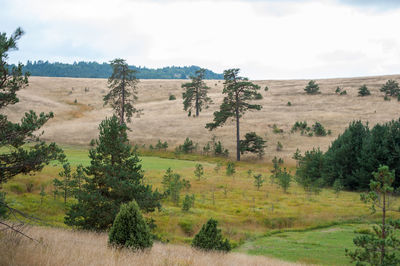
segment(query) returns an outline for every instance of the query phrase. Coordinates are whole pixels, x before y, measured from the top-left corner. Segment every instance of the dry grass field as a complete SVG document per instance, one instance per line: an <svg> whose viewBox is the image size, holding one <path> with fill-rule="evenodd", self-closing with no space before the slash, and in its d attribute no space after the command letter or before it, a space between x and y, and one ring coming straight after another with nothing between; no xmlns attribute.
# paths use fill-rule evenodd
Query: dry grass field
<svg viewBox="0 0 400 266"><path fill-rule="evenodd" d="M120 250L111 248L107 246L107 233L98 234L89 232L75 232L67 230L51 228L32 227L27 230L30 236L40 240L40 244L29 240L18 237L11 233L4 233L0 239L0 265L16 266L31 265L33 266L72 265L102 265L106 266L121 265L208 265L227 265L231 266L240 265L272 265L280 266L299 265L301 264L290 263L262 256L253 256L236 253L223 254L221 253L203 252L184 246L156 243L151 250L142 252L134 252L124 249Z"/></svg>
<svg viewBox="0 0 400 266"><path fill-rule="evenodd" d="M264 107L260 112L248 112L242 119L241 132L242 137L246 132L254 131L268 140L265 159L269 161L275 156L286 158L285 162L291 162L290 158L297 148L303 151L319 146L322 150L326 150L331 142L337 137L352 120L359 119L373 124L399 118L400 103L395 99L385 102L379 88L389 79L400 80L400 75L373 77L317 80L322 93L318 95L306 95L303 89L309 80L274 80L254 81L262 87L269 86L269 92L262 91L264 99L258 102ZM111 109L103 106L102 98L107 90L107 79L50 78L44 77L30 77L30 86L19 92L20 103L9 107L6 111L10 118L15 120L21 118L22 112L32 109L36 111L53 111L56 117L46 124L44 138L63 144L87 145L91 139L96 137L98 133L97 127L101 120L111 115ZM171 149L182 143L186 137L190 137L202 147L214 135L234 154L234 125L231 121L225 126L210 132L204 128L205 124L212 121L214 111L218 109L223 97L222 93L223 81L210 80L206 83L211 87L210 95L214 102L209 109L203 111L198 119L190 117L183 111L181 84L188 80L142 80L139 84L139 100L137 106L144 110L142 116L133 118L130 126L132 130L129 134L132 141L139 144L155 144L158 139L168 142ZM312 137L302 136L298 133L291 134L290 129L296 121L307 121L311 126L316 120L332 131L332 135L324 137ZM365 83L373 95L365 97L357 97L358 88ZM343 87L349 94L341 96L334 93L337 86ZM285 132L275 135L272 130L273 123ZM283 150L278 152L275 147L279 140L283 145ZM169 94L174 94L178 100L168 101ZM293 106L286 106L289 100Z"/></svg>

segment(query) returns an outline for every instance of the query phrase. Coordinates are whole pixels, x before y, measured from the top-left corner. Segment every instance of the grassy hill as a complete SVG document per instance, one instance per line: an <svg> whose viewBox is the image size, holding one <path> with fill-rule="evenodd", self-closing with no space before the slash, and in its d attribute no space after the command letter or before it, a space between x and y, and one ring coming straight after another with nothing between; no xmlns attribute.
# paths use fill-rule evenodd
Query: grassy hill
<svg viewBox="0 0 400 266"><path fill-rule="evenodd" d="M242 120L241 135L244 136L246 132L254 131L268 140L265 161L269 161L275 156L284 158L286 163L293 162L290 158L298 147L302 152L318 146L325 151L331 142L344 130L350 122L356 119L367 121L372 125L398 118L400 103L395 99L385 102L379 88L389 79L400 80L400 75L373 77L317 80L322 93L317 95L306 95L303 89L309 80L274 80L256 81L263 89L266 85L270 88L268 92L262 92L264 99L258 102L264 107L261 111L247 113ZM22 113L30 109L55 113L55 118L46 123L44 139L64 144L88 145L89 141L97 136L97 127L101 120L112 114L110 108L104 108L102 98L107 90L106 79L58 78L30 77L30 86L19 92L20 103L6 108L10 118L18 119ZM143 115L135 117L129 125L132 130L129 134L131 141L138 144L155 144L158 140L167 141L171 150L176 146L183 143L185 138L190 137L202 147L215 135L234 155L235 144L234 123L229 123L223 127L210 132L204 128L205 124L213 120L213 112L218 109L223 97L222 93L223 81L210 80L205 82L211 87L210 96L215 103L208 109L203 111L198 118L189 117L183 110L181 85L187 80L142 80L139 84L139 98L138 107L144 110ZM290 129L296 121L307 121L309 126L318 120L327 130L332 130L332 135L324 137L312 137L302 136L298 133L290 133ZM357 97L358 89L363 83L367 85L373 95L365 97ZM340 96L334 93L337 86L344 88L348 94ZM282 151L275 151L278 140L283 146ZM278 129L282 129L284 133L274 133L273 124ZM174 101L168 100L171 93L178 98ZM250 155L243 159L252 159ZM291 106L286 105L291 101Z"/></svg>

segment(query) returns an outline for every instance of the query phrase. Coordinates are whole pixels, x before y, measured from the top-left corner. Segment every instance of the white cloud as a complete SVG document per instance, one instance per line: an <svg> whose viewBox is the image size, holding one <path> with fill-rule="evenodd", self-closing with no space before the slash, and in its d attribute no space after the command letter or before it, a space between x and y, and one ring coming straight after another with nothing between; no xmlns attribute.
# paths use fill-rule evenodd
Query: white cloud
<svg viewBox="0 0 400 266"><path fill-rule="evenodd" d="M199 65L219 72L232 67L240 67L244 75L254 79L287 78L310 78L366 75L398 73L398 63L400 59L400 37L396 34L400 19L400 9L395 9L372 13L366 10L343 4L333 0L317 1L134 1L127 0L103 1L54 0L36 1L15 0L6 4L0 12L0 24L7 26L6 31L11 32L11 27L22 26L28 34L20 40L20 51L11 55L12 60L46 60L71 62L75 60L86 60L107 61L117 57L126 58L130 64L152 67L160 67L168 65Z"/></svg>

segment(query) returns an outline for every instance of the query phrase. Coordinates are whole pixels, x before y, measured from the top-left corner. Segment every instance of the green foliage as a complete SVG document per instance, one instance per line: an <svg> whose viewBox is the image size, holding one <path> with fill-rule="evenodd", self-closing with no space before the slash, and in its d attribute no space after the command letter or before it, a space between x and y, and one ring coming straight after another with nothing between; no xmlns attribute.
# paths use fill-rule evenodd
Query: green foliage
<svg viewBox="0 0 400 266"><path fill-rule="evenodd" d="M135 201L132 201L126 204L122 204L118 213L109 232L109 237L108 242L112 245L129 248L135 250L142 250L147 248L151 248L153 244L151 235L150 230L145 220L140 212L139 207Z"/></svg>
<svg viewBox="0 0 400 266"><path fill-rule="evenodd" d="M292 106L292 104L289 100L287 103L287 106Z"/></svg>
<svg viewBox="0 0 400 266"><path fill-rule="evenodd" d="M291 180L292 182L292 177L290 173L290 172L287 171L285 167L283 170L284 171L279 171L277 174L278 185L282 188L285 193L287 193L287 191L290 186Z"/></svg>
<svg viewBox="0 0 400 266"><path fill-rule="evenodd" d="M216 156L226 157L230 154L229 153L228 149L224 148L224 147L221 141L216 141L216 136L213 136L211 140L212 141L207 142L207 143L203 148L203 153L208 155L212 150L213 155Z"/></svg>
<svg viewBox="0 0 400 266"><path fill-rule="evenodd" d="M341 180L340 179L336 179L334 182L332 187L334 191L338 198L340 192L342 191L344 187Z"/></svg>
<svg viewBox="0 0 400 266"><path fill-rule="evenodd" d="M68 163L64 163L63 165L63 169L59 174L60 178L61 176L61 180L56 178L53 181L54 186L59 193L61 191L64 200L64 204L66 204L67 198L70 197L73 191L74 187L74 183L72 179L71 172L70 164Z"/></svg>
<svg viewBox="0 0 400 266"><path fill-rule="evenodd" d="M136 77L136 71L129 68L125 60L118 58L111 61L110 64L113 70L113 72L108 80L108 88L111 90L103 97L104 105L109 104L114 109L115 115L119 117L121 124L125 122L125 113L129 123L133 114L142 111L136 108L132 105L137 101L137 84L139 81Z"/></svg>
<svg viewBox="0 0 400 266"><path fill-rule="evenodd" d="M169 95L169 100L172 101L172 100L176 100L176 96L172 94Z"/></svg>
<svg viewBox="0 0 400 266"><path fill-rule="evenodd" d="M373 173L374 178L370 183L370 194L361 194L361 200L367 203L371 203L371 208L374 213L378 205L382 211L382 223L373 227L373 234L361 235L353 239L354 244L358 247L353 251L346 250L346 255L350 257L352 262L356 262L357 265L366 265L363 263L367 263L371 265L400 265L400 256L398 252L398 247L400 244L400 240L398 236L398 231L400 228L400 220L392 221L391 219L388 223L386 219L386 213L389 209L389 201L388 196L394 191L393 184L395 177L394 171L390 171L388 166L381 165L378 169L378 171Z"/></svg>
<svg viewBox="0 0 400 266"><path fill-rule="evenodd" d="M210 103L212 103L211 98L207 96L208 90L210 89L203 80L205 76L205 69L200 69L195 72L196 76L191 76L192 82L182 84L182 88L186 91L182 94L183 100L184 110L188 112L188 116L190 116L192 112L194 108L196 117L198 117L200 112L201 112L203 107L208 108Z"/></svg>
<svg viewBox="0 0 400 266"><path fill-rule="evenodd" d="M308 84L304 89L304 91L308 94L316 94L320 93L319 89L319 85L313 80L310 80Z"/></svg>
<svg viewBox="0 0 400 266"><path fill-rule="evenodd" d="M112 68L110 64L106 63L88 62L80 61L72 64L56 62L52 63L40 60L35 62L28 61L26 65L23 68L23 72L30 72L34 76L59 77L91 78L108 78L112 73ZM154 69L144 67L132 66L132 65L128 68L137 71L136 77L140 79L185 79L190 76L192 76L201 68L197 66L189 66L179 67L173 66ZM205 79L223 79L223 75L215 73L209 70L205 70Z"/></svg>
<svg viewBox="0 0 400 266"><path fill-rule="evenodd" d="M157 144L155 145L155 149L160 150L164 150L165 152L168 147L168 143L166 141L162 142L160 141L162 140L158 140Z"/></svg>
<svg viewBox="0 0 400 266"><path fill-rule="evenodd" d="M227 165L226 170L226 174L227 176L231 176L235 174L236 170L235 172L235 163L231 162L228 162Z"/></svg>
<svg viewBox="0 0 400 266"><path fill-rule="evenodd" d="M163 177L162 183L164 190L165 195L169 196L170 200L176 205L179 205L180 197L180 193L182 189L186 189L188 190L191 186L189 181L181 178L180 174L175 173L174 174L170 167L169 167Z"/></svg>
<svg viewBox="0 0 400 266"><path fill-rule="evenodd" d="M298 131L298 130L303 131L305 131L308 127L307 128L307 123L306 121L302 122L300 121L296 121L294 125L292 127L291 131L292 133Z"/></svg>
<svg viewBox="0 0 400 266"><path fill-rule="evenodd" d="M394 80L388 80L380 89L380 91L385 93L385 96L398 96L400 92L400 90L398 82Z"/></svg>
<svg viewBox="0 0 400 266"><path fill-rule="evenodd" d="M192 140L191 139L187 137L185 140L183 145L179 145L176 149L176 152L181 153L186 153L184 154L193 153L197 148L197 144L194 144Z"/></svg>
<svg viewBox="0 0 400 266"><path fill-rule="evenodd" d="M185 197L182 204L182 211L187 212L191 209L190 208L194 206L195 199L195 195L193 193L191 196L187 195Z"/></svg>
<svg viewBox="0 0 400 266"><path fill-rule="evenodd" d="M365 84L363 85L359 88L358 95L359 96L364 97L362 96L367 96L371 94L367 86Z"/></svg>
<svg viewBox="0 0 400 266"><path fill-rule="evenodd" d="M277 142L276 151L282 151L283 147L282 143L279 141Z"/></svg>
<svg viewBox="0 0 400 266"><path fill-rule="evenodd" d="M4 192L0 192L0 219L3 219L8 217L8 210L6 201L5 197L6 193Z"/></svg>
<svg viewBox="0 0 400 266"><path fill-rule="evenodd" d="M341 88L338 86L335 91L336 94L340 94L340 93L342 89L343 88Z"/></svg>
<svg viewBox="0 0 400 266"><path fill-rule="evenodd" d="M211 250L227 252L231 251L231 246L228 239L224 240L220 229L217 228L218 222L211 218L202 227L198 234L196 234L192 242L192 246L196 248L208 251Z"/></svg>
<svg viewBox="0 0 400 266"><path fill-rule="evenodd" d="M317 121L312 127L312 129L315 135L318 136L326 136L327 134L326 130L325 129L322 124Z"/></svg>
<svg viewBox="0 0 400 266"><path fill-rule="evenodd" d="M34 172L41 171L43 167L59 157L62 151L55 143L47 144L38 137L43 133L39 130L49 119L53 117L53 113L40 113L38 116L34 111L30 110L24 114L20 123L14 123L8 120L6 115L0 113L0 147L2 151L0 155L0 185L19 174L28 174ZM29 72L23 75L23 65L13 66L7 65L8 53L13 50L17 50L17 42L24 33L21 28L17 28L17 30L8 38L5 33L0 33L0 109L19 102L17 92L28 85ZM35 143L27 148L23 145L29 142Z"/></svg>
<svg viewBox="0 0 400 266"><path fill-rule="evenodd" d="M384 96L384 101L389 101L392 99L387 95Z"/></svg>
<svg viewBox="0 0 400 266"><path fill-rule="evenodd" d="M270 176L271 182L272 185L276 180L277 179L279 174L281 171L281 166L284 162L282 158L279 158L279 159L275 156L272 161L273 165L273 169L271 171L272 175Z"/></svg>
<svg viewBox="0 0 400 266"><path fill-rule="evenodd" d="M296 172L296 180L299 185L302 186L305 191L318 193L324 184L324 180L322 179L323 159L323 154L318 147L318 149L313 148L313 150L305 152L304 156L301 156L298 162L298 166Z"/></svg>
<svg viewBox="0 0 400 266"><path fill-rule="evenodd" d="M212 123L207 123L205 128L211 130L224 125L229 118L231 118L236 121L236 153L237 161L240 161L240 130L239 132L240 119L247 110L260 110L263 106L250 103L258 98L260 87L257 85L249 81L245 78L238 76L239 69L230 69L224 71L224 79L225 79L223 92L226 96L224 98L219 111L214 112L214 118Z"/></svg>
<svg viewBox="0 0 400 266"><path fill-rule="evenodd" d="M259 158L262 158L264 154L264 150L266 146L265 143L267 142L260 136L259 136L254 132L248 132L250 133L246 133L245 138L244 140L240 140L240 150L241 154L248 152L257 154Z"/></svg>
<svg viewBox="0 0 400 266"><path fill-rule="evenodd" d="M262 186L265 181L264 177L260 174L255 174L257 175L253 175L254 179L254 184L256 188L257 186L257 190L259 190L261 186Z"/></svg>
<svg viewBox="0 0 400 266"><path fill-rule="evenodd" d="M194 225L192 220L189 220L186 219L179 221L178 224L184 233L188 236L192 236L194 232Z"/></svg>
<svg viewBox="0 0 400 266"><path fill-rule="evenodd" d="M275 134L279 134L283 133L283 129L277 128L279 127L275 124L273 124L273 133Z"/></svg>
<svg viewBox="0 0 400 266"><path fill-rule="evenodd" d="M344 91L341 91L339 95L347 95L347 91L346 90L342 90Z"/></svg>
<svg viewBox="0 0 400 266"><path fill-rule="evenodd" d="M203 177L204 173L204 169L202 165L203 164L196 164L194 173L197 178L197 180L199 180Z"/></svg>
<svg viewBox="0 0 400 266"><path fill-rule="evenodd" d="M160 201L162 195L156 191L153 192L151 186L143 184L143 172L138 156L129 143L126 132L127 128L125 124L120 124L117 117L113 116L114 117L105 119L99 126L100 134L95 146L89 150L89 156L91 160L90 165L83 170L88 175L83 177L85 181L82 185L81 190L74 194L77 202L71 206L66 215L65 222L68 225L75 226L79 228L93 230L106 230L111 226L119 210L121 204L135 200L143 211L153 211L161 206Z"/></svg>

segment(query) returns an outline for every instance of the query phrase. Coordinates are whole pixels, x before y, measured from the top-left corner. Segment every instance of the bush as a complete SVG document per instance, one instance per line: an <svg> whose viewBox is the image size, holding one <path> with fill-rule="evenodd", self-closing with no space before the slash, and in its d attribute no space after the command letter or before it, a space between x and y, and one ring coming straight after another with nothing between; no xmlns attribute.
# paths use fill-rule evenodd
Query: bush
<svg viewBox="0 0 400 266"><path fill-rule="evenodd" d="M358 95L359 96L364 97L362 96L367 96L371 94L369 90L365 84L363 85L359 88Z"/></svg>
<svg viewBox="0 0 400 266"><path fill-rule="evenodd" d="M170 167L169 167L163 177L162 183L164 190L164 194L165 196L169 196L171 201L175 203L175 205L179 205L180 197L180 193L182 189L186 189L188 190L191 186L189 181L181 178L180 174L175 173L174 174Z"/></svg>
<svg viewBox="0 0 400 266"><path fill-rule="evenodd" d="M143 249L152 247L153 244L151 234L147 224L139 210L138 204L134 201L121 205L120 210L116 217L112 226L109 233L109 243L112 245L122 246L136 250L139 249L143 250Z"/></svg>
<svg viewBox="0 0 400 266"><path fill-rule="evenodd" d="M315 135L318 136L326 136L327 134L326 130L325 129L322 124L317 121L312 127L312 129Z"/></svg>
<svg viewBox="0 0 400 266"><path fill-rule="evenodd" d="M285 167L282 172L281 170L277 175L278 182L279 186L284 190L285 194L290 186L290 185L292 178L290 173L288 172L287 171Z"/></svg>
<svg viewBox="0 0 400 266"><path fill-rule="evenodd" d="M172 94L169 95L169 100L171 101L172 100L176 100L176 96Z"/></svg>
<svg viewBox="0 0 400 266"><path fill-rule="evenodd" d="M277 151L282 151L283 147L282 143L278 141L277 143L276 150Z"/></svg>
<svg viewBox="0 0 400 266"><path fill-rule="evenodd" d="M184 233L188 236L192 236L194 232L194 226L193 221L184 219L178 222L178 224Z"/></svg>
<svg viewBox="0 0 400 266"><path fill-rule="evenodd" d="M264 150L266 146L265 143L267 142L260 136L259 136L254 132L248 132L250 133L246 133L245 138L244 140L240 140L240 153L242 154L246 152L254 153L258 155L259 159L260 157L261 159L264 154Z"/></svg>
<svg viewBox="0 0 400 266"><path fill-rule="evenodd" d="M297 131L298 130L303 131L307 129L307 123L306 121L302 122L296 121L294 125L292 127L291 131L292 133Z"/></svg>
<svg viewBox="0 0 400 266"><path fill-rule="evenodd" d="M276 124L273 124L273 133L275 134L279 134L284 132L283 129L278 128Z"/></svg>
<svg viewBox="0 0 400 266"><path fill-rule="evenodd" d="M304 89L304 91L308 94L316 94L320 93L319 89L319 85L313 80L312 79Z"/></svg>
<svg viewBox="0 0 400 266"><path fill-rule="evenodd" d="M306 151L304 156L300 156L298 163L298 167L296 171L296 180L299 184L299 185L303 187L305 191L309 192L313 191L317 193L324 183L322 178L322 173L324 161L323 154L318 147L318 149L314 149L311 151Z"/></svg>
<svg viewBox="0 0 400 266"><path fill-rule="evenodd" d="M287 103L287 106L292 106L292 104L289 100Z"/></svg>
<svg viewBox="0 0 400 266"><path fill-rule="evenodd" d="M190 208L194 206L195 197L193 193L191 196L187 195L185 197L182 204L182 210L186 212L190 210Z"/></svg>
<svg viewBox="0 0 400 266"><path fill-rule="evenodd" d="M235 164L232 162L228 162L226 170L226 174L227 176L231 176L231 175L235 174Z"/></svg>
<svg viewBox="0 0 400 266"><path fill-rule="evenodd" d="M192 140L191 140L187 137L183 145L179 145L176 149L176 152L181 152L187 154L187 153L191 153L197 149L197 144L194 144Z"/></svg>
<svg viewBox="0 0 400 266"><path fill-rule="evenodd" d="M221 230L217 228L218 222L211 218L202 227L198 234L196 234L192 242L192 246L196 248L208 251L209 250L228 252L232 249L228 239L223 239L221 232Z"/></svg>
<svg viewBox="0 0 400 266"><path fill-rule="evenodd" d="M398 96L400 92L399 86L398 82L397 82L393 80L389 80L381 87L380 91L385 93L385 96Z"/></svg>

